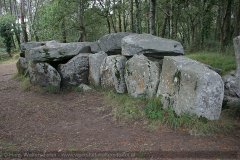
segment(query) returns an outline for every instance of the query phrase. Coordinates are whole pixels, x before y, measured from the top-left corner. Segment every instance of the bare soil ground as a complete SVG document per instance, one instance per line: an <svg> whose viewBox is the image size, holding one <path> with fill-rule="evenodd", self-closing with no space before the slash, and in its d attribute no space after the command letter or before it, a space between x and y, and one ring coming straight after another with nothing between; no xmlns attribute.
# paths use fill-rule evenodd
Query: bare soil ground
<svg viewBox="0 0 240 160"><path fill-rule="evenodd" d="M110 113L102 112L99 108L103 107L103 96L98 92L82 94L75 92L69 92L57 94L45 93L31 91L25 92L20 88L20 83L12 78L16 72L15 63L9 64L0 64L0 150L24 150L59 151L145 151L147 150L154 151L231 151L240 150L240 139L239 130L229 135L201 136L192 136L184 132L161 128L155 131L150 131L143 127L141 123L135 124L121 125L113 121L111 117L107 116Z"/></svg>

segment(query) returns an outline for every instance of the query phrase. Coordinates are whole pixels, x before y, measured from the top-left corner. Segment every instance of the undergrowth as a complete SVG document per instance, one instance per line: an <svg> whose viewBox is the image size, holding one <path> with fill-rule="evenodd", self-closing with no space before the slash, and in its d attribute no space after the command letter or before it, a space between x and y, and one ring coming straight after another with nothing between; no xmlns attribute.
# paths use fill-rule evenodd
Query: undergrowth
<svg viewBox="0 0 240 160"><path fill-rule="evenodd" d="M207 64L215 68L218 68L222 70L222 72L221 74L223 75L231 71L236 69L236 63L235 58L233 54L226 54L211 52L200 52L196 53L193 53L186 56L192 59L196 60L205 64Z"/></svg>
<svg viewBox="0 0 240 160"><path fill-rule="evenodd" d="M8 54L0 53L0 64L7 63L16 62L19 58L19 54L16 52L17 53L13 53L11 58Z"/></svg>
<svg viewBox="0 0 240 160"><path fill-rule="evenodd" d="M60 93L60 89L59 88L52 85L49 85L45 87L37 86L32 85L30 81L30 78L24 75L17 74L12 78L18 80L20 83L20 87L23 91L27 91L26 92L31 90L39 92L43 92L41 93L46 92L56 94Z"/></svg>
<svg viewBox="0 0 240 160"><path fill-rule="evenodd" d="M163 108L161 103L160 98L156 98L147 100L145 99L133 98L125 94L118 94L111 91L105 91L105 103L111 106L111 113L114 119L115 120L127 122L130 121L130 122L138 120L145 120L148 122L149 126L156 129L159 125L163 125L169 127L173 129L181 129L188 130L191 134L198 135L205 135L219 133L227 133L231 131L234 127L233 119L229 118L233 116L227 116L223 113L220 119L215 121L210 121L205 118L201 117L200 118L194 115L187 114L177 115L171 107L167 108Z"/></svg>
<svg viewBox="0 0 240 160"><path fill-rule="evenodd" d="M147 102L143 99L136 99L126 94L119 94L115 93L112 91L103 91L103 92L105 96L105 102L111 107L112 113L114 120L121 121L138 120L144 117L144 113L143 109L141 109L146 103Z"/></svg>

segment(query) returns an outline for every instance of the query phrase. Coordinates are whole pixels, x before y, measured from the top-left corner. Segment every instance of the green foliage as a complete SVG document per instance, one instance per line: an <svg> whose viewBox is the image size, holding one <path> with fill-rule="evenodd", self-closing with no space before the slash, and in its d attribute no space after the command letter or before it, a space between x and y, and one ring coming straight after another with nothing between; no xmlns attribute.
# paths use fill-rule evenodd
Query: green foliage
<svg viewBox="0 0 240 160"><path fill-rule="evenodd" d="M27 77L23 75L19 75L17 74L14 78L18 80L19 82L20 80L20 87L22 90L27 92L28 90L29 92L32 86L30 82L30 79Z"/></svg>
<svg viewBox="0 0 240 160"><path fill-rule="evenodd" d="M204 135L222 132L223 133L230 132L233 127L233 122L228 119L221 119L217 121L210 121L205 118L200 117L200 118L194 115L187 114L177 115L171 107L169 107L165 109L162 108L162 105L159 99L150 99L144 110L146 115L150 120L159 121L163 124L164 124L174 129L183 128L190 130L192 134L199 134Z"/></svg>
<svg viewBox="0 0 240 160"><path fill-rule="evenodd" d="M37 15L42 15L37 17L36 25L38 34L41 40L48 40L53 39L63 41L63 32L66 32L67 36L67 41L71 42L74 41L78 41L80 34L81 26L80 28L79 7L79 1L69 0L70 1L54 0L42 6L39 10ZM94 41L101 36L107 33L107 29L105 19L97 14L101 12L99 8L93 7L89 7L90 3L89 1L84 1L84 18L85 16L84 23L86 27L87 41ZM67 25L63 25L64 22Z"/></svg>
<svg viewBox="0 0 240 160"><path fill-rule="evenodd" d="M144 106L145 102L145 100L143 99L136 99L131 97L126 94L119 94L115 93L112 91L106 91L104 92L106 99L105 97L105 102L111 106L112 108L112 114L115 120L126 121L130 120L132 121L137 120L142 118L144 114L143 109L142 111L141 106Z"/></svg>
<svg viewBox="0 0 240 160"><path fill-rule="evenodd" d="M12 56L11 58L8 54L7 55L5 51L2 50L5 50L0 48L0 64L4 63L4 64L8 63L12 63L17 61L19 58L19 53L17 52L13 52Z"/></svg>
<svg viewBox="0 0 240 160"><path fill-rule="evenodd" d="M105 102L111 109L111 114L115 120L126 122L128 121L143 120L147 120L150 128L156 128L156 126L163 125L167 126L173 129L187 129L191 134L198 135L205 135L217 133L227 133L231 131L234 127L234 123L231 117L234 117L231 115L224 117L222 116L220 120L214 121L210 121L205 118L200 117L200 118L194 115L187 114L177 115L171 107L166 108L164 109L160 100L160 98L155 98L147 100L145 99L133 98L128 95L124 94L118 94L111 91L104 91L105 98Z"/></svg>
<svg viewBox="0 0 240 160"><path fill-rule="evenodd" d="M223 75L230 71L235 70L236 68L236 61L234 56L232 55L228 55L219 53L209 52L198 52L200 53L196 53L187 55L187 57L191 58L192 59L196 60L205 64L207 64L215 68L218 68L222 70L222 73Z"/></svg>
<svg viewBox="0 0 240 160"><path fill-rule="evenodd" d="M11 143L13 142L6 141L1 139L0 142L0 146L1 150L14 151L17 149L16 144Z"/></svg>
<svg viewBox="0 0 240 160"><path fill-rule="evenodd" d="M7 53L11 54L11 49L13 45L12 42L13 44L12 38L13 34L12 29L13 29L12 24L14 23L14 19L13 17L9 15L4 15L6 16L1 16L0 19L0 36L4 39L3 42L6 48Z"/></svg>
<svg viewBox="0 0 240 160"><path fill-rule="evenodd" d="M53 86L54 85L49 85L45 87L44 86L44 90L50 93L57 94L61 91L60 90L59 87Z"/></svg>
<svg viewBox="0 0 240 160"><path fill-rule="evenodd" d="M147 104L147 108L146 106L144 110L147 117L148 118L152 120L157 120L155 119L163 120L164 117L162 116L164 115L163 112L164 112L162 106L161 102L159 98L154 98L156 99L149 100Z"/></svg>

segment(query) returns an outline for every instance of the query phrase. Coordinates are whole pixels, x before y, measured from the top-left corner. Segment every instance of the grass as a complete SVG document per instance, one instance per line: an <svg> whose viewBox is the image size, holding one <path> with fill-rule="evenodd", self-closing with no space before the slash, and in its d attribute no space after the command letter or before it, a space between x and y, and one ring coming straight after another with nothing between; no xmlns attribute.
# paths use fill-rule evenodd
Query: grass
<svg viewBox="0 0 240 160"><path fill-rule="evenodd" d="M60 89L57 87L52 85L48 85L48 86L42 88L46 91L46 92L56 94L60 93Z"/></svg>
<svg viewBox="0 0 240 160"><path fill-rule="evenodd" d="M3 150L12 151L16 150L16 145L10 142L4 141L1 140L0 143L0 149Z"/></svg>
<svg viewBox="0 0 240 160"><path fill-rule="evenodd" d="M147 102L143 99L137 99L133 98L126 94L119 94L115 93L112 91L103 91L103 92L105 96L105 101L108 106L111 107L112 112L111 112L114 119L114 120L118 121L122 121L126 122L130 120L132 121L141 119L144 115L144 113L143 109L141 109L146 103Z"/></svg>
<svg viewBox="0 0 240 160"><path fill-rule="evenodd" d="M217 133L221 132L222 133L226 133L230 131L234 128L233 123L234 125L232 118L231 120L232 115L227 117L223 117L223 115L219 120L211 121L207 120L206 118L200 117L200 118L195 115L185 114L180 115L180 116L175 113L173 109L169 107L170 108L163 109L162 105L160 101L160 98L150 99L149 101L145 108L145 114L149 120L158 121L167 126L174 129L183 128L188 130L193 134L199 134L204 135Z"/></svg>
<svg viewBox="0 0 240 160"><path fill-rule="evenodd" d="M51 85L45 86L47 87L34 86L31 84L30 79L29 77L22 75L17 74L12 78L17 80L20 81L20 88L24 91L26 92L32 90L43 93L46 92L56 94L60 93L60 89L57 87Z"/></svg>
<svg viewBox="0 0 240 160"><path fill-rule="evenodd" d="M232 55L228 54L224 54L213 52L199 52L197 53L193 53L186 56L192 59L196 60L205 64L207 64L215 68L218 68L222 70L222 72L221 74L223 75L231 71L236 69L236 64L235 57Z"/></svg>
<svg viewBox="0 0 240 160"><path fill-rule="evenodd" d="M181 129L186 130L190 133L194 135L208 135L218 133L227 133L231 132L234 127L234 119L232 119L233 115L225 114L224 110L220 119L215 121L210 121L205 118L200 117L200 118L194 115L184 114L180 115L180 116L176 114L172 108L163 109L160 98L155 98L147 100L145 99L133 98L125 94L118 94L111 91L104 91L105 98L105 102L111 109L111 114L114 120L125 122L130 122L138 120L143 120L148 122L149 128L157 128L162 125L166 126L173 129Z"/></svg>
<svg viewBox="0 0 240 160"><path fill-rule="evenodd" d="M30 91L30 90L32 86L30 82L30 81L29 77L23 76L25 75L15 74L13 78L14 79L20 81L20 88L24 91Z"/></svg>

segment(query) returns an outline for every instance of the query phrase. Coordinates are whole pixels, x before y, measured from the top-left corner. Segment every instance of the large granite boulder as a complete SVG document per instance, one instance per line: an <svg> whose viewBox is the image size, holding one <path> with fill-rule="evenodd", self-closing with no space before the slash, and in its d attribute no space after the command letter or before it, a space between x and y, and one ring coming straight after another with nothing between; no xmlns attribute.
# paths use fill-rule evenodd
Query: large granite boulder
<svg viewBox="0 0 240 160"><path fill-rule="evenodd" d="M101 82L101 86L105 88L115 88L116 92L121 93L125 93L126 91L126 86L124 76L125 64L127 60L126 57L119 55L112 55L114 56L109 56L105 58L100 68Z"/></svg>
<svg viewBox="0 0 240 160"><path fill-rule="evenodd" d="M105 52L101 51L102 52L97 52L99 53L89 55L89 80L90 84L96 85L100 85L100 69L101 65L106 57L107 57L107 54Z"/></svg>
<svg viewBox="0 0 240 160"><path fill-rule="evenodd" d="M127 61L125 68L125 79L127 87L128 93L133 96L136 97L152 97L156 95L157 89L159 84L160 72L160 65L155 62L151 61L146 57L143 55L134 55L131 59Z"/></svg>
<svg viewBox="0 0 240 160"><path fill-rule="evenodd" d="M148 34L133 34L128 36L127 36L122 39L122 54L126 56L132 56L136 54L144 54L145 56L156 57L156 58L166 56L173 56L182 55L184 54L184 50L183 47L180 42L175 41L158 37Z"/></svg>
<svg viewBox="0 0 240 160"><path fill-rule="evenodd" d="M238 107L240 107L240 86L237 76L236 78L236 74L233 72L231 73L230 73L222 77L222 78L224 82L225 91L224 92L224 105L229 106L237 106L237 102L238 103Z"/></svg>
<svg viewBox="0 0 240 160"><path fill-rule="evenodd" d="M60 64L58 70L62 78L62 83L64 86L77 85L82 84L80 83L88 84L89 66L89 55L91 54L85 53L81 53L73 58L68 62L65 64Z"/></svg>
<svg viewBox="0 0 240 160"><path fill-rule="evenodd" d="M25 57L26 50L27 51L28 51L33 48L43 46L45 45L45 42L29 42L25 43L22 43L20 46L20 57Z"/></svg>
<svg viewBox="0 0 240 160"><path fill-rule="evenodd" d="M92 52L97 53L95 52L103 51L107 53L109 55L113 55L122 53L121 52L121 42L122 38L131 34L133 33L123 32L117 32L119 33L114 33L108 34L100 38L98 41L91 45L91 48Z"/></svg>
<svg viewBox="0 0 240 160"><path fill-rule="evenodd" d="M20 57L16 64L17 70L18 70L18 74L23 75L27 74L28 64L28 63L25 58L21 57Z"/></svg>
<svg viewBox="0 0 240 160"><path fill-rule="evenodd" d="M74 43L46 43L46 45L39 47L33 48L27 52L26 53L25 55L27 60L29 61L38 62L57 62L71 59L72 58L80 53L90 53L90 42L76 42Z"/></svg>
<svg viewBox="0 0 240 160"><path fill-rule="evenodd" d="M30 78L30 82L35 85L38 85L44 87L53 87L57 89L60 89L61 78L57 70L47 63L30 63L28 67L29 75Z"/></svg>
<svg viewBox="0 0 240 160"><path fill-rule="evenodd" d="M215 72L211 70L204 65L198 62L182 56L175 57L165 57L163 62L162 71L160 78L160 82L158 90L157 95L161 97L162 101L164 107L172 107L178 115L184 113L195 114L200 117L201 116L206 118L210 120L214 120L219 119L221 111L224 94L224 84L220 76Z"/></svg>

